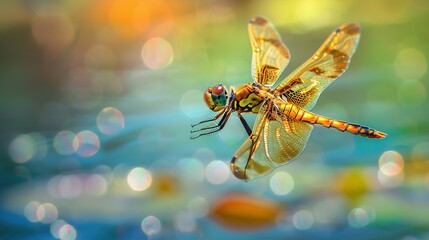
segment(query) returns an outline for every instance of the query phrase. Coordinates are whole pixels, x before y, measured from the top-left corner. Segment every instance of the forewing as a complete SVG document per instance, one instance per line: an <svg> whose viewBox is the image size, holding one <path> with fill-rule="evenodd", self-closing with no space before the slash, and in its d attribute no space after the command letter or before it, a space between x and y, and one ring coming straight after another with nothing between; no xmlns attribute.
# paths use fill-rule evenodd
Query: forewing
<svg viewBox="0 0 429 240"><path fill-rule="evenodd" d="M276 88L277 91L285 96L289 102L292 102L298 106L308 110L312 109L317 101L322 91L345 71L356 48L360 37L360 27L356 24L349 24L341 26L332 33L314 55L292 73L281 83Z"/></svg>
<svg viewBox="0 0 429 240"><path fill-rule="evenodd" d="M269 21L261 17L256 17L248 22L248 30L253 53L252 56L252 64L251 71L253 80L264 85L269 85L273 84L289 62L290 56L288 48L283 43L277 31Z"/></svg>
<svg viewBox="0 0 429 240"><path fill-rule="evenodd" d="M298 156L305 147L311 133L313 126L307 123L292 120L292 119L275 110L276 106L268 107L262 107L253 127L253 133L243 144L234 155L231 164L231 170L236 177L243 180L249 180L266 174L270 172L274 169L289 162Z"/></svg>

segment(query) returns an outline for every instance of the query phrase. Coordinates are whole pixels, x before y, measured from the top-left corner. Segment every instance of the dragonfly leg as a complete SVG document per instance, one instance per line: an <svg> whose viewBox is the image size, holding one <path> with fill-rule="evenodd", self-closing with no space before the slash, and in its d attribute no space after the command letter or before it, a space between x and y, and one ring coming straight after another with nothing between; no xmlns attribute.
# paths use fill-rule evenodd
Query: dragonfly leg
<svg viewBox="0 0 429 240"><path fill-rule="evenodd" d="M211 125L206 127L203 126L202 128L196 130L192 130L192 128L190 132L191 134L190 139L195 139L201 136L211 134L218 131L222 130L226 123L229 118L231 111L223 111L224 113L221 118L215 125ZM212 119L206 120L192 126L193 127L205 123L209 123L217 120L220 116L219 114Z"/></svg>
<svg viewBox="0 0 429 240"><path fill-rule="evenodd" d="M193 124L191 126L192 128L204 123L211 122L216 120L221 116L224 114L226 109L223 109L221 112L214 117L206 120L200 121L199 123Z"/></svg>
<svg viewBox="0 0 429 240"><path fill-rule="evenodd" d="M246 131L249 136L252 134L252 131L245 119L238 110L237 114L240 120Z"/></svg>

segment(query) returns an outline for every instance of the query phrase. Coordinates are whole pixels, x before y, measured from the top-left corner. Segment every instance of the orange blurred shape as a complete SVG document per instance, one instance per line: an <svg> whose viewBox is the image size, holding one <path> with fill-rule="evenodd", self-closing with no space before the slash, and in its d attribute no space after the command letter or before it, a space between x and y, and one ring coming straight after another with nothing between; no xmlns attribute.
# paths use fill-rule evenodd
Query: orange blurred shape
<svg viewBox="0 0 429 240"><path fill-rule="evenodd" d="M96 25L110 26L123 37L132 38L145 34L149 29L154 27L154 25L160 24L166 22L174 22L172 5L165 3L160 0L105 0L101 1L96 1L91 8L91 15Z"/></svg>
<svg viewBox="0 0 429 240"><path fill-rule="evenodd" d="M110 6L109 13L109 19L112 25L121 33L126 36L133 37L137 30L136 26L140 25L141 28L145 28L148 21L148 15L146 7L143 5L142 1L136 0L124 0L126 1L120 0L122 1L113 1Z"/></svg>
<svg viewBox="0 0 429 240"><path fill-rule="evenodd" d="M45 8L38 11L34 16L32 20L32 31L35 41L52 55L56 55L63 49L69 45L73 40L75 36L75 31L73 23L67 13L57 9L53 8Z"/></svg>
<svg viewBox="0 0 429 240"><path fill-rule="evenodd" d="M154 180L152 186L152 187L155 191L156 195L160 197L170 197L170 196L178 193L178 189L177 180L174 175L168 174L159 174L155 176L154 175Z"/></svg>
<svg viewBox="0 0 429 240"><path fill-rule="evenodd" d="M232 193L223 196L216 201L211 208L210 217L224 227L236 230L247 230L263 228L274 224L279 214L284 214L283 208L280 204L269 199L254 196L242 193Z"/></svg>

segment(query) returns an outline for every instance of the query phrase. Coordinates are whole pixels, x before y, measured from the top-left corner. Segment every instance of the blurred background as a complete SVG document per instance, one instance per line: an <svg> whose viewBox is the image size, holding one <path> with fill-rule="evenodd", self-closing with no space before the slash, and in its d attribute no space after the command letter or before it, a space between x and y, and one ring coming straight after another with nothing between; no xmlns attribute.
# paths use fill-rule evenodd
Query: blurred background
<svg viewBox="0 0 429 240"><path fill-rule="evenodd" d="M429 238L429 142L428 83L427 79L429 2L422 0L399 1L281 0L256 1L172 0L64 0L60 1L2 0L0 4L0 238L9 239L348 239L393 239L412 240ZM247 136L236 116L231 117L223 132L189 140L190 125L213 116L202 100L202 94L208 87L220 83L235 87L250 81L251 52L247 32L247 21L256 15L265 16L273 22L290 50L292 59L281 79L310 57L337 26L349 22L360 23L362 30L361 40L347 72L324 92L313 111L319 114L362 124L389 133L386 139L372 140L320 127L315 128L305 151L293 162L258 180L245 182L235 179L229 171L229 160ZM244 115L251 124L256 116Z"/></svg>

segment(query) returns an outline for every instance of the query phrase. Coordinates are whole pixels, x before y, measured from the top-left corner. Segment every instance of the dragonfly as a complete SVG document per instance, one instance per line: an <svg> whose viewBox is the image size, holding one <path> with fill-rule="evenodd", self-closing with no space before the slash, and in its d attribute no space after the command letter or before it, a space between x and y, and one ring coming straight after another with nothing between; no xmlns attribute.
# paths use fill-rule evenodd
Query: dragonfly
<svg viewBox="0 0 429 240"><path fill-rule="evenodd" d="M311 112L322 92L347 69L357 46L360 36L360 26L354 23L342 25L333 31L313 56L282 80L277 80L290 60L290 53L277 31L269 21L262 17L255 17L248 22L248 30L252 51L251 73L253 81L235 88L230 86L229 92L224 84L219 84L208 88L203 97L204 101L211 110L219 113L213 117L195 124L191 125L191 139L217 132L223 129L232 113L236 112L238 117L247 133L248 137L233 156L230 165L232 173L239 179L248 180L265 175L277 168L295 159L304 149L308 141L314 125L318 125L328 128L333 128L343 132L347 132L369 138L379 139L384 138L387 134L365 126L322 116ZM243 116L244 112L257 114L253 128L250 128Z"/></svg>

